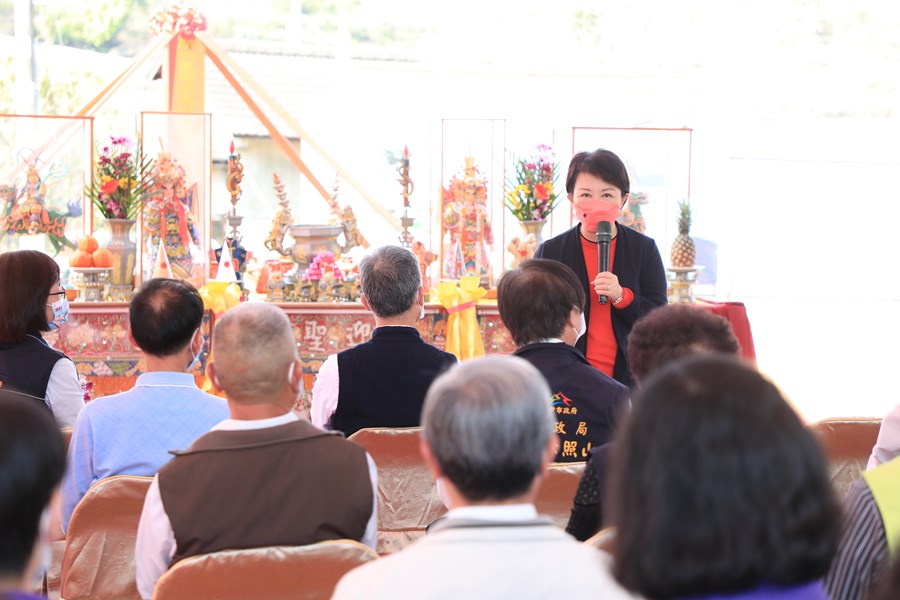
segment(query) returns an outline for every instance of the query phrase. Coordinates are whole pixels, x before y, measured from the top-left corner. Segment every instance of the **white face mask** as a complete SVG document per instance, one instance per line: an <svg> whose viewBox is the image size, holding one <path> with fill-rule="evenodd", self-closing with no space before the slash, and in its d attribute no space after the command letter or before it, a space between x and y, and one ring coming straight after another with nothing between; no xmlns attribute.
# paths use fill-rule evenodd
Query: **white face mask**
<svg viewBox="0 0 900 600"><path fill-rule="evenodd" d="M424 319L425 315L425 309L424 304L420 306L420 315L419 320L420 320Z"/></svg>
<svg viewBox="0 0 900 600"><path fill-rule="evenodd" d="M48 323L51 330L55 330L58 329L67 322L69 311L69 303L67 298L63 297L49 305L53 312L53 319Z"/></svg>
<svg viewBox="0 0 900 600"><path fill-rule="evenodd" d="M577 333L576 341L586 333L587 329L585 316L583 312L580 312L580 328Z"/></svg>
<svg viewBox="0 0 900 600"><path fill-rule="evenodd" d="M200 361L200 357L203 351L203 346L202 342L201 342L199 351L194 355L192 361L187 367L186 372L191 372L194 368ZM192 338L191 344L193 344L193 341L199 331L199 329Z"/></svg>

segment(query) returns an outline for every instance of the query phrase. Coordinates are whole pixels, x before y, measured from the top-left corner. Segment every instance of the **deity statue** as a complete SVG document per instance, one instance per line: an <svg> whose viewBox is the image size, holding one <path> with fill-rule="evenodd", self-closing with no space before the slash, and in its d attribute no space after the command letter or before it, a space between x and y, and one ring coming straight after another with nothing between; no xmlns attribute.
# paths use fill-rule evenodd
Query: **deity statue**
<svg viewBox="0 0 900 600"><path fill-rule="evenodd" d="M49 223L49 215L45 203L46 186L42 182L37 168L33 165L28 165L26 171L25 201L19 206L28 214L22 216L28 220L28 233L35 234L45 230Z"/></svg>
<svg viewBox="0 0 900 600"><path fill-rule="evenodd" d="M366 249L369 245L368 242L358 229L356 216L351 206L345 205L340 214L340 221L344 237L344 242L341 249L342 252L347 252L358 245Z"/></svg>
<svg viewBox="0 0 900 600"><path fill-rule="evenodd" d="M342 209L337 201L340 187L340 181L337 175L332 188L332 193L327 201L330 209L333 215L340 223L344 237L344 241L341 247L341 253L348 253L352 248L359 246L363 248L369 248L369 243L358 228L356 216L351 206L346 204Z"/></svg>
<svg viewBox="0 0 900 600"><path fill-rule="evenodd" d="M430 264L437 259L437 255L431 251L420 241L413 239L410 248L417 257L422 280L422 284L427 294L430 294L432 283L427 271Z"/></svg>
<svg viewBox="0 0 900 600"><path fill-rule="evenodd" d="M539 245L534 234L529 233L520 239L518 236L513 237L507 246L507 251L511 254L512 258L510 265L510 269L516 269L523 260L533 257Z"/></svg>
<svg viewBox="0 0 900 600"><path fill-rule="evenodd" d="M191 244L195 246L198 253L201 242L199 233L195 225L192 207L195 188L187 189L185 185L186 174L184 168L166 152L161 152L154 166L154 186L145 213L145 226L148 232L148 250L150 254L151 264L155 263L160 241L162 239L170 264L173 275L181 279L191 279L195 276L194 269L195 262Z"/></svg>
<svg viewBox="0 0 900 600"><path fill-rule="evenodd" d="M46 202L47 186L40 174L36 162L25 165L26 182L20 191L15 182L11 185L0 185L0 239L7 234L18 235L30 235L45 234L57 255L64 247L73 248L77 247L66 235L67 218L81 216L82 208L80 199L74 200L68 203L66 212L48 209ZM55 177L61 176L52 167L48 176Z"/></svg>
<svg viewBox="0 0 900 600"><path fill-rule="evenodd" d="M493 243L493 235L486 204L487 200L487 184L476 168L472 157L466 157L464 174L454 176L444 191L443 221L445 236L450 235L445 247L442 277L448 279L458 279L463 275L478 276L482 285L489 285L491 278L491 268L489 251Z"/></svg>
<svg viewBox="0 0 900 600"><path fill-rule="evenodd" d="M273 186L275 190L275 194L278 199L279 208L273 220L270 232L264 243L266 249L277 252L282 255L286 255L289 253L284 247L283 242L284 238L293 222L291 211L285 190L285 187L278 173L273 173Z"/></svg>

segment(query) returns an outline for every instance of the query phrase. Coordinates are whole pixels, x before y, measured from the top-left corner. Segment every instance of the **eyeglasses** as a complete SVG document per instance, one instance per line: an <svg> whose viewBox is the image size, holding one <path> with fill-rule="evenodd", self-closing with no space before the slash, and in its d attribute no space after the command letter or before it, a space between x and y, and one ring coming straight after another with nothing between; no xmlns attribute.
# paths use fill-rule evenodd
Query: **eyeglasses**
<svg viewBox="0 0 900 600"><path fill-rule="evenodd" d="M54 296L65 295L66 293L66 289L61 283L60 285L60 291L55 293L49 293L48 296Z"/></svg>

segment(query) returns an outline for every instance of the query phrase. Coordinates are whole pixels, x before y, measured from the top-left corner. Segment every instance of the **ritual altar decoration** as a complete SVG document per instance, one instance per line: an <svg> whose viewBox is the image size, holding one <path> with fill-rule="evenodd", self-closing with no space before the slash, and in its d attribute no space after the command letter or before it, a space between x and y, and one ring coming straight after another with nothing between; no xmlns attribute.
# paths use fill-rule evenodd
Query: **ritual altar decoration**
<svg viewBox="0 0 900 600"><path fill-rule="evenodd" d="M39 250L55 258L65 270L66 258L77 249L75 240L86 231L90 219L89 202L83 195L83 189L91 177L90 149L92 124L90 120L70 117L19 115L0 115L0 252L23 249Z"/></svg>
<svg viewBox="0 0 900 600"><path fill-rule="evenodd" d="M146 200L154 193L154 166L152 158L145 156L139 140L135 142L123 136L110 136L109 141L99 148L91 184L85 191L95 209L103 219L111 235L106 246L112 257L111 271L109 278L109 296L116 301L128 301L133 289L137 250L137 245L131 238L131 232Z"/></svg>
<svg viewBox="0 0 900 600"><path fill-rule="evenodd" d="M151 194L144 203L139 219L139 239L140 281L148 279L156 265L161 241L170 264L172 277L187 281L199 288L207 281L208 251L211 245L210 230L211 176L212 164L211 135L211 115L202 112L192 113L145 111L139 115L140 133L145 152L149 155L151 147L153 161Z"/></svg>
<svg viewBox="0 0 900 600"><path fill-rule="evenodd" d="M242 194L241 183L243 179L243 166L241 160L241 155L236 153L233 139L229 148L230 152L228 160L226 180L226 188L229 193L232 206L226 216L226 223L229 229L224 239L222 247L213 250L213 259L220 264L226 249L229 254L229 260L233 261L234 271L237 284L243 288L249 253L243 245L242 238L239 228L244 218L237 213L237 204Z"/></svg>
<svg viewBox="0 0 900 600"><path fill-rule="evenodd" d="M264 243L265 248L272 253L285 258L268 259L261 270L256 289L257 293L265 293L267 301L322 302L356 301L360 295L355 261L349 256L368 243L357 228L356 219L351 207L340 207L337 202L337 181L329 204L334 219L344 219L337 223L321 224L295 224L282 180L278 173L273 173L273 184L279 207L273 218L270 232ZM285 245L285 238L288 234L294 240L292 245ZM344 237L343 245L337 239L342 233Z"/></svg>
<svg viewBox="0 0 900 600"><path fill-rule="evenodd" d="M620 212L618 222L641 233L646 233L646 222L641 208L649 202L647 194L637 191L632 191L629 196L625 206Z"/></svg>
<svg viewBox="0 0 900 600"><path fill-rule="evenodd" d="M443 192L442 212L444 239L442 279L457 280L464 276L475 277L482 285L490 286L492 277L492 269L490 261L490 252L493 242L493 234L487 207L487 183L474 163L474 158L466 157L463 171L453 176Z"/></svg>
<svg viewBox="0 0 900 600"><path fill-rule="evenodd" d="M518 221L523 231L522 238L514 237L506 247L513 256L513 269L521 260L533 257L534 252L543 240L542 231L547 220L562 196L557 187L559 164L555 162L552 147L543 144L537 146L533 155L515 161L514 173L507 181L508 190L505 195L505 206Z"/></svg>
<svg viewBox="0 0 900 600"><path fill-rule="evenodd" d="M461 361L485 355L483 336L477 320L476 303L487 295L487 290L479 286L479 278L475 276L462 276L458 282L450 281L441 281L436 288L438 300L448 313L448 319L446 329L445 350L453 354Z"/></svg>

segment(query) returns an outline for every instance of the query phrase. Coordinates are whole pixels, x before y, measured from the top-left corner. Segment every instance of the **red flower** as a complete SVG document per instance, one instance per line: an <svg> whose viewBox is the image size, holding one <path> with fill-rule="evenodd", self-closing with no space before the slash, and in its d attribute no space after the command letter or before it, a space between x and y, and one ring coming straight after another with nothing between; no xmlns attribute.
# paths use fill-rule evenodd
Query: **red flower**
<svg viewBox="0 0 900 600"><path fill-rule="evenodd" d="M112 179L104 183L101 187L101 191L106 194L112 194L118 189L119 183L116 179Z"/></svg>
<svg viewBox="0 0 900 600"><path fill-rule="evenodd" d="M534 194L536 198L540 200L545 201L549 199L549 193L546 187L541 183L536 183L534 187Z"/></svg>

